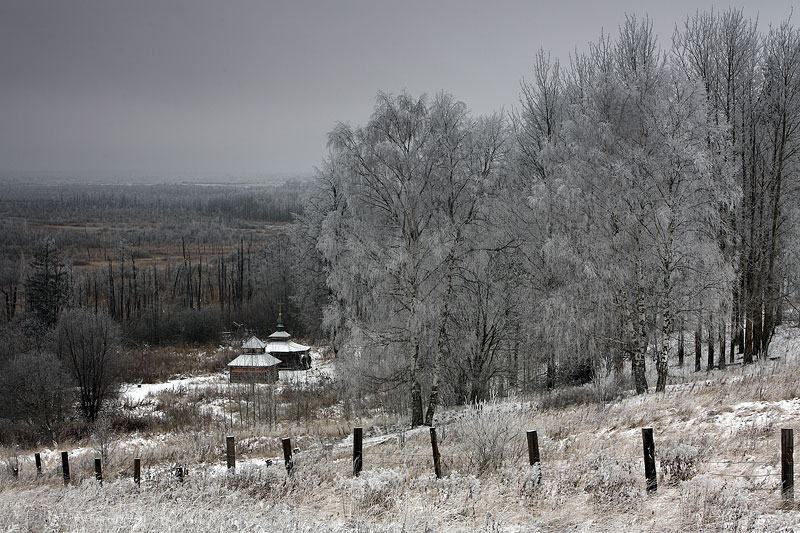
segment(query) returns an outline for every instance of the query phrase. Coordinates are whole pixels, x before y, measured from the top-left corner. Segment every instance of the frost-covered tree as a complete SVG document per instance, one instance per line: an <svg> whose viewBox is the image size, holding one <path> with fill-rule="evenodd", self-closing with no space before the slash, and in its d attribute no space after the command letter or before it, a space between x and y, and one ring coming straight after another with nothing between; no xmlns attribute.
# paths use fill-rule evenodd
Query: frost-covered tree
<svg viewBox="0 0 800 533"><path fill-rule="evenodd" d="M542 206L534 216L540 241L538 269L550 282L539 305L561 319L576 351L583 351L591 366L602 360L599 351L627 354L631 360L636 392L646 392L645 364L652 338L659 336L662 340L655 358L659 377L656 389L662 390L666 384L668 345L675 315L685 308L686 299L708 293L709 287L724 285L723 262L715 240L719 204L730 204L736 196L725 161L728 149L726 131L708 120L703 90L672 68L657 45L650 21L629 17L615 40L601 38L585 57L575 60L561 92L566 97L556 135L519 136L522 154L539 153L541 163L528 188L531 206ZM529 131L541 129L541 116L552 91L542 82L536 92L524 92L522 117ZM530 139L547 138L543 146L523 146ZM530 167L531 156L522 157L523 169Z"/></svg>
<svg viewBox="0 0 800 533"><path fill-rule="evenodd" d="M306 200L302 214L296 216L292 229L291 238L296 264L296 285L294 302L300 310L307 329L314 334L328 333L334 355L338 354L345 335L345 325L340 303L327 283L331 264L339 264L338 258L343 249L346 234L343 222L347 205L341 168L335 156L331 155L317 170L317 177Z"/></svg>
<svg viewBox="0 0 800 533"><path fill-rule="evenodd" d="M738 206L722 210L733 230L721 240L726 256L733 258L737 277L730 300L731 320L731 359L737 346L745 362L752 362L754 356L765 356L780 310L780 282L789 265L781 252L786 246L793 220L789 206L796 202L798 127L800 118L798 69L800 64L797 30L786 21L770 29L766 34L759 32L755 22L746 19L740 9L730 9L720 13L700 13L688 18L683 28L675 33L673 48L677 63L688 78L702 81L706 90L711 119L728 127L733 148L731 162L742 197Z"/></svg>
<svg viewBox="0 0 800 533"><path fill-rule="evenodd" d="M443 93L430 100L402 94L396 96L380 93L373 115L365 126L356 128L341 124L330 133L331 163L324 173L330 185L335 180L343 197L324 218L318 246L329 266L327 281L333 297L325 316L329 323L346 324L354 337L366 343L353 350L365 375L379 381L410 386L411 424L431 423L437 406L448 321L454 290L454 271L468 257L472 244L469 233L481 214L480 202L500 171L505 131L501 117L472 119L464 104ZM427 370L431 391L426 414L423 409L423 370Z"/></svg>

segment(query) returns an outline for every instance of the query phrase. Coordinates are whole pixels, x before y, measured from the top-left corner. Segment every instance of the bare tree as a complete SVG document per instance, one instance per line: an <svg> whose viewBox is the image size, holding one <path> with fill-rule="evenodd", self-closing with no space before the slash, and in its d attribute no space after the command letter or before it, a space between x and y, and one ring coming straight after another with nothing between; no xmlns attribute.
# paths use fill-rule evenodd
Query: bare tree
<svg viewBox="0 0 800 533"><path fill-rule="evenodd" d="M119 339L119 327L107 316L82 308L65 310L60 316L56 328L56 353L78 386L81 413L89 420L94 421L106 401L114 395L123 365Z"/></svg>

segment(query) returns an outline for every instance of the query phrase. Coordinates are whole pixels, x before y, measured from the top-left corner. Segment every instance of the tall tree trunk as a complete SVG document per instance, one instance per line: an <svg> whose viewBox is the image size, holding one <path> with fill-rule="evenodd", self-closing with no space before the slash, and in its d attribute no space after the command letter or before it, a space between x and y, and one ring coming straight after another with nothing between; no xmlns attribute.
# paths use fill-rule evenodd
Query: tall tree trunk
<svg viewBox="0 0 800 533"><path fill-rule="evenodd" d="M668 364L669 342L672 326L672 316L667 304L662 311L663 320L662 329L662 343L660 353L656 364L657 378L656 392L664 392L667 383L668 373Z"/></svg>
<svg viewBox="0 0 800 533"><path fill-rule="evenodd" d="M646 356L648 344L647 339L647 329L643 286L643 274L641 264L637 261L637 272L639 275L640 281L638 293L636 299L637 323L637 331L638 337L632 365L636 392L638 394L645 394L648 390L648 385L646 377Z"/></svg>
<svg viewBox="0 0 800 533"><path fill-rule="evenodd" d="M754 311L754 315L752 319L752 350L753 356L763 357L762 351L763 329L763 304L764 306L762 289L760 286L755 300Z"/></svg>
<svg viewBox="0 0 800 533"><path fill-rule="evenodd" d="M551 350L549 350L547 359L546 368L546 390L554 390L556 383L556 365L555 356Z"/></svg>
<svg viewBox="0 0 800 533"><path fill-rule="evenodd" d="M735 291L735 296L733 302L733 310L731 314L731 329L730 340L729 361L731 364L735 362L736 345L738 341L738 332L740 329L740 316L738 311L739 307L738 300L737 301L738 295Z"/></svg>
<svg viewBox="0 0 800 533"><path fill-rule="evenodd" d="M421 329L418 325L419 320L418 307L415 297L412 297L408 325L408 330L412 337L412 360L410 380L411 384L411 427L418 427L424 423L423 412L421 384L419 378L421 367L420 341Z"/></svg>
<svg viewBox="0 0 800 533"><path fill-rule="evenodd" d="M448 260L447 277L447 282L443 305L443 310L440 327L438 335L437 348L434 361L432 376L432 384L425 419L425 425L432 426L436 408L438 405L442 355L446 349L446 329L449 318L449 312L450 300L452 292L453 269L455 258L454 253L452 250Z"/></svg>
<svg viewBox="0 0 800 533"><path fill-rule="evenodd" d="M519 357L520 337L520 327L518 319L515 331L515 336L512 350L511 367L508 376L508 383L509 387L514 393L518 392Z"/></svg>
<svg viewBox="0 0 800 533"><path fill-rule="evenodd" d="M708 320L707 343L708 343L707 352L708 359L707 360L707 371L711 371L714 367L715 351L714 342L715 344L714 327L714 317L711 313Z"/></svg>
<svg viewBox="0 0 800 533"><path fill-rule="evenodd" d="M739 338L741 330L740 292L739 291L740 281L738 279L734 281L732 295L731 329L730 336L730 350L729 357L730 363L735 363L735 354L736 348L740 340ZM738 272L737 276L741 274Z"/></svg>
<svg viewBox="0 0 800 533"><path fill-rule="evenodd" d="M719 359L719 369L726 369L726 324L723 313L720 318L719 329L718 341L720 346Z"/></svg>
<svg viewBox="0 0 800 533"><path fill-rule="evenodd" d="M748 295L748 301L745 319L744 342L744 364L750 364L753 362L754 350L753 335L754 337L754 319L755 311L753 310L754 304L754 296Z"/></svg>
<svg viewBox="0 0 800 533"><path fill-rule="evenodd" d="M699 372L701 370L702 348L702 320L699 314L698 315L697 324L695 329L694 338L695 364L695 372Z"/></svg>

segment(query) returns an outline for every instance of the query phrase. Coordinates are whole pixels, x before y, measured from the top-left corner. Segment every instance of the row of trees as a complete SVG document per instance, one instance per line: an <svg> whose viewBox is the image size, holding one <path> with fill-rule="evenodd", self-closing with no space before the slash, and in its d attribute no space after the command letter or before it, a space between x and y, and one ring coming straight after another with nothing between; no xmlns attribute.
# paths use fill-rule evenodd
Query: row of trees
<svg viewBox="0 0 800 533"><path fill-rule="evenodd" d="M0 199L0 212L3 218L56 221L62 223L122 222L128 224L137 221L172 220L189 217L217 218L236 225L244 221L263 222L290 222L293 214L300 211L306 186L304 182L289 180L281 184L244 186L226 185L176 184L92 184L74 183L66 185L55 185L44 182L4 183Z"/></svg>
<svg viewBox="0 0 800 533"><path fill-rule="evenodd" d="M86 307L104 313L122 325L128 342L157 344L176 341L203 342L218 339L220 333L238 323L260 333L272 327L280 303L289 304L295 280L294 265L301 263L285 232L274 232L257 240L240 238L233 246L182 243L182 260L167 259L160 262L137 258L136 249L126 244L118 246L102 268L75 270L52 239L44 239L28 249L32 261L16 275L24 278L20 288L14 282L0 289L5 300L1 315L10 328L18 321L33 321L44 329L51 329L63 307ZM290 327L302 335L305 323L297 321L295 313L287 313Z"/></svg>
<svg viewBox="0 0 800 533"><path fill-rule="evenodd" d="M726 365L739 349L745 363L768 354L770 340L786 304L796 297L797 270L789 255L796 254L798 124L800 120L800 33L786 22L763 33L737 9L723 13L697 14L674 32L671 49L660 49L650 21L627 17L615 39L605 35L565 68L543 51L537 55L530 81L523 84L520 107L509 116L471 117L464 105L445 93L431 99L381 93L369 122L362 127L338 126L329 134L330 156L320 170L316 189L295 225L295 244L309 258L309 281L298 288L297 302L328 301L320 315L359 384L382 388L407 387L412 424L431 423L438 403L485 398L493 380L514 388L590 380L600 371L621 375L628 360L637 393L647 392L646 361L652 357L657 371L656 391L666 388L672 342L678 336L682 364L685 329L695 329L696 345L709 342L709 367Z"/></svg>

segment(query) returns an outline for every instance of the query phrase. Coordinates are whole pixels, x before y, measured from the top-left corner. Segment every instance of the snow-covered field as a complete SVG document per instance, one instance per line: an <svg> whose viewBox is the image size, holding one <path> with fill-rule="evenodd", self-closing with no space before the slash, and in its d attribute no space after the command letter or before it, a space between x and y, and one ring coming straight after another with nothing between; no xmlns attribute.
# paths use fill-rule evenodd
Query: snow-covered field
<svg viewBox="0 0 800 533"><path fill-rule="evenodd" d="M180 378L161 383L123 384L121 388L120 395L122 399L132 404L137 404L143 402L149 397L165 391L170 391L175 392L185 390L202 388L213 385L219 385L227 382L227 377L223 374L215 374L216 375Z"/></svg>
<svg viewBox="0 0 800 533"><path fill-rule="evenodd" d="M792 531L800 527L800 512L780 497L780 429L800 427L800 329L780 329L773 347L777 360L700 373L674 368L679 384L669 387L666 393L629 396L614 402L578 404L542 409L544 396L512 398L485 405L444 411L436 422L444 474L441 480L432 475L429 429L399 430L371 420L331 420L319 417L312 424L283 422L275 428L229 428L237 441L237 468L233 473L225 467L223 426L172 434L123 436L115 443L115 455L102 489L92 480L91 461L96 451L90 443L72 448L73 483L65 489L60 478L57 449L44 452L45 475L35 478L28 458L17 481L2 473L0 493L0 530L182 531L231 529L241 531L621 531L729 530L744 531ZM223 374L129 387L124 396L130 405L167 400L217 401L213 393L228 386ZM643 426L654 427L659 487L655 494L645 493L641 433ZM332 363L316 360L314 373L282 373L277 388L325 381L334 372ZM358 479L351 476L352 425L364 426L364 471ZM525 430L537 429L542 460L541 470L528 467ZM280 442L281 436L290 436L296 448L294 472L290 477L284 468ZM142 486L133 485L129 463L133 454L143 457ZM176 464L186 465L189 473L182 485L170 470Z"/></svg>

